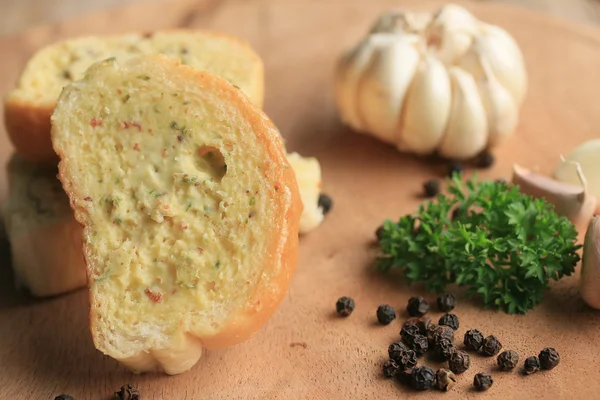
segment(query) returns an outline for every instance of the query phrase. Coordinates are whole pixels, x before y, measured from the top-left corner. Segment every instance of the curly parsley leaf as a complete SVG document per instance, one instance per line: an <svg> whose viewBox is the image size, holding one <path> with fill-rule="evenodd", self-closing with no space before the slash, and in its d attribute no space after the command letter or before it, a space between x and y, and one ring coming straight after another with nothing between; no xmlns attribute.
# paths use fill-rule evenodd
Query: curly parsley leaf
<svg viewBox="0 0 600 400"><path fill-rule="evenodd" d="M463 183L457 173L448 183L448 195L440 194L433 200L421 204L417 212L403 217L397 222L385 221L380 241L381 255L378 259L377 268L385 273L394 267L401 270L408 284L422 282L430 292L442 292L447 285L455 283L466 288L468 295L481 297L486 306L502 309L509 313L524 313L541 302L551 280L556 280L572 274L579 260L576 228L566 219L556 214L552 205L541 199L535 199L519 192L518 187L506 183L487 181L477 182L473 179Z"/></svg>

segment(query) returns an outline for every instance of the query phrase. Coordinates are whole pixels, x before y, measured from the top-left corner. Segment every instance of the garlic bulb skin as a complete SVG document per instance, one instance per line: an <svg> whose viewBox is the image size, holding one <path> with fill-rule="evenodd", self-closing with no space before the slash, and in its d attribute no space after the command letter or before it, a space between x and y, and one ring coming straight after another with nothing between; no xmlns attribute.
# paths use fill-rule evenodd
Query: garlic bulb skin
<svg viewBox="0 0 600 400"><path fill-rule="evenodd" d="M591 307L596 309L600 309L600 217L594 215L588 226L585 237L582 260L582 266L579 285L580 294L585 302Z"/></svg>
<svg viewBox="0 0 600 400"><path fill-rule="evenodd" d="M444 137L438 149L439 153L444 157L464 159L474 157L485 148L487 141L487 123L486 114L474 78L464 70L453 66L450 70L453 97L449 121Z"/></svg>
<svg viewBox="0 0 600 400"><path fill-rule="evenodd" d="M519 110L527 91L527 76L524 60L516 41L503 29L480 21L464 8L450 4L433 13L415 13L392 11L382 14L375 22L362 40L340 57L335 73L335 100L342 121L358 132L371 135L404 151L420 154L438 153L450 159L464 159L473 157L483 150L497 145L515 133L518 124Z"/></svg>
<svg viewBox="0 0 600 400"><path fill-rule="evenodd" d="M450 115L452 96L450 77L443 63L432 55L428 54L424 57L415 74L410 90L407 95L404 113L404 122L402 127L401 138L402 150L408 148L418 154L427 154L433 152L439 145L446 130ZM436 103L436 107L430 107L431 103Z"/></svg>

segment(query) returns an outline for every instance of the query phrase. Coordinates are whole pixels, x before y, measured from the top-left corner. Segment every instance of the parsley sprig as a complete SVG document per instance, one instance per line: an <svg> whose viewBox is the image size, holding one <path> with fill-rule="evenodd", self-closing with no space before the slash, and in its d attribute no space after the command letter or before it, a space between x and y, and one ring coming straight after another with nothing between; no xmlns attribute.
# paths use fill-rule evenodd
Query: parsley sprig
<svg viewBox="0 0 600 400"><path fill-rule="evenodd" d="M463 183L460 178L457 173L448 183L448 195L440 194L435 200L422 203L416 213L402 217L397 223L388 220L384 222L380 243L381 255L378 259L377 268L387 273L392 267L401 269L407 283L423 282L429 291L442 292L447 285L455 283L466 288L468 296L480 295L486 307L500 308L509 313L523 313L540 303L551 279L556 280L572 274L579 259L576 229L567 219L556 214L552 205L541 199L535 199L519 192L518 187L501 182L488 181L476 182L475 178Z"/></svg>

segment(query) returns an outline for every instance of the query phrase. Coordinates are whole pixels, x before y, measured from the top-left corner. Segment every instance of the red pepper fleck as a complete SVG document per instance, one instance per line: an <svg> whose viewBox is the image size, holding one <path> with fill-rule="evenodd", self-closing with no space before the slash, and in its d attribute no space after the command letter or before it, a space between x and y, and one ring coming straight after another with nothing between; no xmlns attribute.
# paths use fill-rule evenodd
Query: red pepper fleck
<svg viewBox="0 0 600 400"><path fill-rule="evenodd" d="M92 198L89 196L88 196L83 199L86 201L92 201Z"/></svg>
<svg viewBox="0 0 600 400"><path fill-rule="evenodd" d="M163 148L162 155L164 157L168 156L167 155L167 148Z"/></svg>
<svg viewBox="0 0 600 400"><path fill-rule="evenodd" d="M117 92L119 95L123 93L122 92L121 89L117 89Z"/></svg>
<svg viewBox="0 0 600 400"><path fill-rule="evenodd" d="M148 129L149 134L150 133L153 133L153 130L152 129Z"/></svg>
<svg viewBox="0 0 600 400"><path fill-rule="evenodd" d="M93 127L102 126L102 120L99 118L92 118L90 122L90 125Z"/></svg>
<svg viewBox="0 0 600 400"><path fill-rule="evenodd" d="M156 302L160 302L162 298L162 294L158 292L153 292L150 288L146 288L144 292L149 298L152 301L156 303Z"/></svg>
<svg viewBox="0 0 600 400"><path fill-rule="evenodd" d="M204 248L198 247L197 249L200 254L202 254L204 250L202 249Z"/></svg>
<svg viewBox="0 0 600 400"><path fill-rule="evenodd" d="M188 225L184 224L186 223L180 222L179 226L180 224L180 226L183 230L187 230L188 229Z"/></svg>
<svg viewBox="0 0 600 400"><path fill-rule="evenodd" d="M177 291L177 290L175 287L173 290L172 288L171 294L174 295Z"/></svg>
<svg viewBox="0 0 600 400"><path fill-rule="evenodd" d="M183 140L184 139L182 135L178 135L177 138L179 142L182 142Z"/></svg>
<svg viewBox="0 0 600 400"><path fill-rule="evenodd" d="M135 143L133 147L134 150L139 151L139 143Z"/></svg>
<svg viewBox="0 0 600 400"><path fill-rule="evenodd" d="M141 132L142 128L140 123L133 121L123 121L122 123L122 127L125 129L130 129L128 128L133 127L137 128L138 132Z"/></svg>

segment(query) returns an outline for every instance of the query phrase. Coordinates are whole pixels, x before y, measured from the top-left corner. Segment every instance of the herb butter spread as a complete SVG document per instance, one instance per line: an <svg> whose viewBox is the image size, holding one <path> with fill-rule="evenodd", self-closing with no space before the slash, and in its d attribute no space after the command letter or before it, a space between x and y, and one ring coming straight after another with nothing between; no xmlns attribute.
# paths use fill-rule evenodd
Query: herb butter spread
<svg viewBox="0 0 600 400"><path fill-rule="evenodd" d="M161 55L151 55L120 62L113 58L93 65L80 80L67 86L60 97L52 118L54 148L61 158L59 175L79 221L84 225L84 250L89 268L91 307L91 328L97 348L137 371L160 368L169 373L183 372L195 363L202 347L217 347L245 340L274 312L288 286L297 258L298 223L302 206L294 174L286 159L281 137L265 115L232 85L217 76L190 68Z"/></svg>

